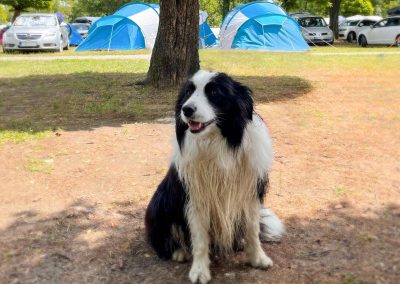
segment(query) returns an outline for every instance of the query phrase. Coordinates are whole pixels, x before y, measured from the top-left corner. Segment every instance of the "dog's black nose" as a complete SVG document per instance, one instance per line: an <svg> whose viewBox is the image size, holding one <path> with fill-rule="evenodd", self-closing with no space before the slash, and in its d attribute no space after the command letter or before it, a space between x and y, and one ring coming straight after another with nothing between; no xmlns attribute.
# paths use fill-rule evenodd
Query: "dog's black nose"
<svg viewBox="0 0 400 284"><path fill-rule="evenodd" d="M196 110L196 107L192 106L184 106L182 109L183 112L185 116L189 118L190 117L193 115Z"/></svg>

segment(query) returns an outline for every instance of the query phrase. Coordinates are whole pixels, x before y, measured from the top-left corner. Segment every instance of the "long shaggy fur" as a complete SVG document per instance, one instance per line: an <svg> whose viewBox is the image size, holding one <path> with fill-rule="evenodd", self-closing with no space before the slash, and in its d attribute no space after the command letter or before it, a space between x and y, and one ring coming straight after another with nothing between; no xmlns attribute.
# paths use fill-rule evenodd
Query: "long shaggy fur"
<svg viewBox="0 0 400 284"><path fill-rule="evenodd" d="M273 158L271 140L264 122L253 110L253 102L250 89L235 81L225 74L200 71L184 85L179 95L176 106L176 144L169 171L152 198L146 213L147 236L150 243L160 257L180 260L188 258L183 255L191 252L194 258L190 276L192 282L199 281L205 283L210 279L208 251L210 245L218 252L226 253L231 251L234 244L240 242L244 237L251 264L256 267L266 267L273 264L260 247L258 234L262 225L261 239L278 240L282 234L284 229L278 218L268 209L262 207L263 200L268 182L268 174Z"/></svg>

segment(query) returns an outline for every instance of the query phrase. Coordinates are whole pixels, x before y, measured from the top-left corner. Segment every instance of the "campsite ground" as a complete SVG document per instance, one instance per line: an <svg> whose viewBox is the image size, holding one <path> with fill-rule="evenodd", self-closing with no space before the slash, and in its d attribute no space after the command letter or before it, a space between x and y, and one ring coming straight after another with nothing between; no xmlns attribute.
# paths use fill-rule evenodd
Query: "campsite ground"
<svg viewBox="0 0 400 284"><path fill-rule="evenodd" d="M144 240L143 216L145 208L155 188L165 173L168 165L173 127L169 120L176 90L159 91L134 84L143 78L148 66L148 60L82 60L76 61L56 60L49 62L24 61L0 62L0 283L178 283L187 281L189 265L158 260ZM214 259L211 268L215 283L398 283L400 278L400 164L400 117L399 76L400 56L392 55L344 57L340 56L317 57L310 54L271 54L260 52L227 52L208 50L201 53L202 68L227 72L253 88L257 104L257 110L267 121L274 141L275 159L271 176L271 188L265 202L282 218L287 227L287 234L280 244L265 244L264 248L276 264L268 271L255 270L248 266L242 253L224 259Z"/></svg>

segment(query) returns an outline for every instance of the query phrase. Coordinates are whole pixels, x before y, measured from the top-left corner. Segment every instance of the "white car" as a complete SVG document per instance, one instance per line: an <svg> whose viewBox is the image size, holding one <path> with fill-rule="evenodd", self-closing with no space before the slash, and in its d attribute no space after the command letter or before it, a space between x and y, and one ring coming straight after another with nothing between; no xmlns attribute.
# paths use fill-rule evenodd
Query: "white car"
<svg viewBox="0 0 400 284"><path fill-rule="evenodd" d="M65 25L60 24L56 15L57 14L23 14L17 18L12 25L3 36L3 49L5 53L18 50L51 50L60 52L69 47L69 43L68 34Z"/></svg>
<svg viewBox="0 0 400 284"><path fill-rule="evenodd" d="M339 38L343 40L347 40L349 43L356 42L357 39L360 32L372 25L373 25L379 21L383 19L382 18L378 16L358 16L354 19L350 18L344 23L340 25L339 30Z"/></svg>
<svg viewBox="0 0 400 284"><path fill-rule="evenodd" d="M361 32L358 38L358 42L362 47L366 47L369 44L392 45L400 46L400 15L395 17L390 17L382 20L377 23L369 28L366 29Z"/></svg>
<svg viewBox="0 0 400 284"><path fill-rule="evenodd" d="M304 38L308 44L314 44L321 43L331 45L334 43L334 36L328 25L322 17L316 16L306 13L295 13L290 15L298 22L302 29L302 34Z"/></svg>

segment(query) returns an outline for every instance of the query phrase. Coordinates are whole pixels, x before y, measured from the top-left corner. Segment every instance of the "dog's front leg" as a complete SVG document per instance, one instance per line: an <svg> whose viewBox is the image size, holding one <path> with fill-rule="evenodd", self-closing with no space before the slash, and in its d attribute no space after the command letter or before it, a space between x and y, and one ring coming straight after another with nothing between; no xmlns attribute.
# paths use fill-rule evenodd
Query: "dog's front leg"
<svg viewBox="0 0 400 284"><path fill-rule="evenodd" d="M262 249L259 237L260 228L259 219L260 221L259 204L255 204L252 208L254 209L252 213L247 219L246 225L245 242L245 250L250 262L253 267L257 268L261 268L265 269L273 265L272 261L266 254Z"/></svg>
<svg viewBox="0 0 400 284"><path fill-rule="evenodd" d="M188 220L191 236L192 247L193 261L191 269L189 275L190 280L194 283L200 282L201 283L206 283L211 280L211 276L209 268L210 263L209 254L209 218L208 214L199 211L191 206L187 210L188 216Z"/></svg>

